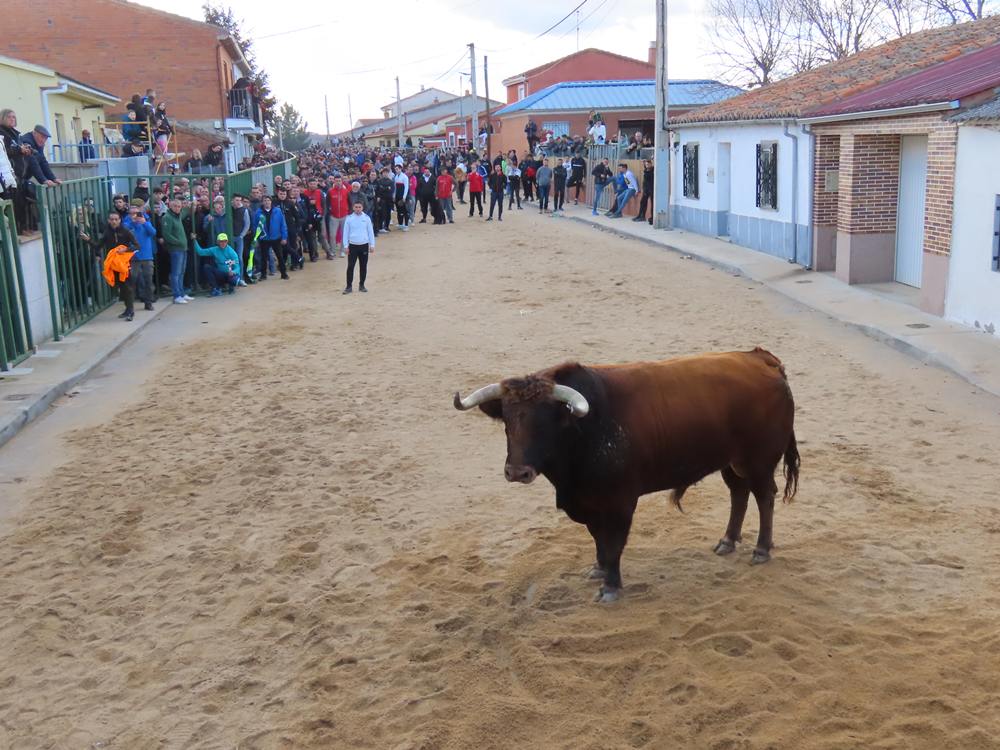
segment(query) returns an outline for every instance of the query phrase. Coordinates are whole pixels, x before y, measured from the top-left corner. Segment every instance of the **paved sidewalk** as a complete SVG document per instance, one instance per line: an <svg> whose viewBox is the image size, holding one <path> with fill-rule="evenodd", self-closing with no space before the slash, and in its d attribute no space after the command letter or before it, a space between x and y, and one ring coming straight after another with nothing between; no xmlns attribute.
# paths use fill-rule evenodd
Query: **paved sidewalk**
<svg viewBox="0 0 1000 750"><path fill-rule="evenodd" d="M715 238L678 230L668 231L655 229L646 222L634 222L631 218L611 219L602 214L592 216L589 207L568 205L565 211L566 218L591 224L603 230L638 239L756 281L810 308L827 314L923 362L946 369L991 394L1000 396L1000 338L923 312L909 304L882 296L862 287L847 285L837 280L832 274L809 271L780 259Z"/></svg>
<svg viewBox="0 0 1000 750"><path fill-rule="evenodd" d="M161 298L153 312L141 310L141 302L137 307L134 322L128 323L117 318L123 307L117 303L93 320L85 324L60 341L49 341L39 345L35 354L10 371L0 373L0 446L4 445L29 423L41 415L56 399L70 391L96 368L171 306L172 302Z"/></svg>

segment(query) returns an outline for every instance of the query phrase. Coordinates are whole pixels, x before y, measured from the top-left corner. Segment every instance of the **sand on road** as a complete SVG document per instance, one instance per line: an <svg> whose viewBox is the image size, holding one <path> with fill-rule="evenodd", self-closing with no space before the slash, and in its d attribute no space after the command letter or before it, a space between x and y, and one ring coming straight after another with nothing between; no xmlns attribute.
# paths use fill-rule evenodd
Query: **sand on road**
<svg viewBox="0 0 1000 750"><path fill-rule="evenodd" d="M541 217L529 209L488 225L459 215L456 226L423 226L379 240L366 295L341 296L343 261L322 262L284 281L166 312L173 325L189 324L189 335L153 343L147 331L114 362L99 385L76 396L81 417L59 407L4 448L4 465L26 467L0 487L22 510L4 521L0 538L0 746L14 748L717 748L991 748L1000 736L1000 403L946 373L921 365L740 277L575 222ZM588 533L558 512L548 482L511 486L503 480L504 430L480 414L453 411L451 394L570 359L593 363L656 359L695 352L748 349L759 344L784 360L796 401L802 480L797 500L776 510L774 557L767 566L748 565L758 520L752 503L738 553L722 559L711 552L728 519L728 495L718 475L689 490L683 516L660 493L642 499L623 561L625 598L610 607L591 602L597 584L584 578L594 551ZM202 315L227 325L201 326Z"/></svg>

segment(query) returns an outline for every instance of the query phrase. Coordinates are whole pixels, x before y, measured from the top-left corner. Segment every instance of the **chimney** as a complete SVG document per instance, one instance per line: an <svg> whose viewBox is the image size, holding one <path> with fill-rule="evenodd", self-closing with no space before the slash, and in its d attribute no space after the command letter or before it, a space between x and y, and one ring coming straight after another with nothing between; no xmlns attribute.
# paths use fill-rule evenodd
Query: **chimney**
<svg viewBox="0 0 1000 750"><path fill-rule="evenodd" d="M419 90L424 91L425 89L424 85L422 83Z"/></svg>
<svg viewBox="0 0 1000 750"><path fill-rule="evenodd" d="M656 62L656 55L657 51L656 46L656 42L652 41L649 46L647 58L648 63L655 66Z"/></svg>

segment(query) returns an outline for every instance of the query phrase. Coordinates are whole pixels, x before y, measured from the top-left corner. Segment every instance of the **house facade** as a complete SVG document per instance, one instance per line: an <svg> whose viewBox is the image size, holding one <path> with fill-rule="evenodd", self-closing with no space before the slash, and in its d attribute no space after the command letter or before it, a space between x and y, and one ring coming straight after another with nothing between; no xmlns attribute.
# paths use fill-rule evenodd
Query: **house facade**
<svg viewBox="0 0 1000 750"><path fill-rule="evenodd" d="M649 50L645 61L594 48L587 48L502 80L506 90L506 101L509 106L555 84L570 81L655 79L655 42Z"/></svg>
<svg viewBox="0 0 1000 750"><path fill-rule="evenodd" d="M120 104L119 97L58 73L51 69L21 60L0 56L0 91L4 92L3 107L13 109L17 115L20 132L27 132L37 124L45 125L51 135L47 148L54 161L75 162L81 160L78 145L84 130L90 131L96 143L100 140L105 120L105 108L114 108Z"/></svg>
<svg viewBox="0 0 1000 750"><path fill-rule="evenodd" d="M971 108L950 118L958 126L954 184L953 226L944 317L1000 337L1000 95L980 106Z"/></svg>
<svg viewBox="0 0 1000 750"><path fill-rule="evenodd" d="M421 87L420 91L401 99L398 104L401 112L406 112L420 109L434 104L441 103L458 98L455 94L436 88L425 88ZM394 118L397 114L397 102L393 101L381 107L383 119Z"/></svg>
<svg viewBox="0 0 1000 750"><path fill-rule="evenodd" d="M946 118L954 109L975 100L976 89L990 88L993 72L1000 69L983 49L1000 42L1000 19L990 19L917 33L672 120L677 139L671 216L677 228L726 237L736 243L819 270L832 271L847 284L898 281L918 288L921 309L943 313L951 236L951 213L957 127Z"/></svg>
<svg viewBox="0 0 1000 750"><path fill-rule="evenodd" d="M538 125L540 134L549 130L556 136L565 134L586 136L590 114L597 110L604 120L609 140L619 133L629 135L637 131L652 134L655 128L655 79L634 79L630 80L586 80L557 83L495 112L493 116L494 132L491 140L493 151L526 150L527 144L524 129L530 118ZM669 105L675 113L688 112L742 94L742 89L710 80L670 80L668 91Z"/></svg>
<svg viewBox="0 0 1000 750"><path fill-rule="evenodd" d="M43 7L26 0L13 0L5 5L4 26L18 33L0 35L0 53L79 76L126 102L134 93L144 93L148 87L157 91L178 131L178 148L187 151L226 138L234 143L229 156L236 161L250 153L252 141L263 133L259 114L245 89L239 88L236 83L249 74L249 66L234 40L220 27L122 0L95 0L85 6L65 0L52 0Z"/></svg>

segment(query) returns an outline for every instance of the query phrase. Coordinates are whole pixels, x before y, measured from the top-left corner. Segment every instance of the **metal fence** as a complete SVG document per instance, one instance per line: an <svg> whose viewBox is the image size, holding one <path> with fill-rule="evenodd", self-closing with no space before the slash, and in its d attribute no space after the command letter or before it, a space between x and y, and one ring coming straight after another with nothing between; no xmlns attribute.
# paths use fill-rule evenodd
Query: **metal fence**
<svg viewBox="0 0 1000 750"><path fill-rule="evenodd" d="M225 197L227 232L232 232L231 200L234 194L248 195L254 184L263 183L268 191L273 190L274 175L289 176L296 167L296 159L283 162L232 174L166 175L140 175L86 178L64 182L51 187L38 186L39 212L50 291L50 303L55 339L59 339L108 308L117 299L117 291L106 284L102 275L103 258L100 249L95 248L84 236L96 240L103 232L116 194L134 197L142 179L149 194L165 184L166 199L173 194L174 186L180 184L190 190L203 180L212 194ZM191 246L185 285L195 293L207 292L208 286L202 283L200 268ZM154 286L161 287L167 283L170 262L158 251L154 256Z"/></svg>
<svg viewBox="0 0 1000 750"><path fill-rule="evenodd" d="M610 168L613 174L617 174L617 165L624 162L640 182L641 188L642 170L641 158L651 158L652 154L648 156L644 154L639 158L626 153L625 149L618 146L609 144L602 146L593 146L589 148L587 160L586 193L589 205L593 206L594 184L594 178L592 174L594 167L604 159L608 158ZM597 210L609 211L615 200L614 184L612 180L604 189L597 205Z"/></svg>
<svg viewBox="0 0 1000 750"><path fill-rule="evenodd" d="M22 361L33 351L32 337L14 218L13 203L0 199L0 370L5 371Z"/></svg>

